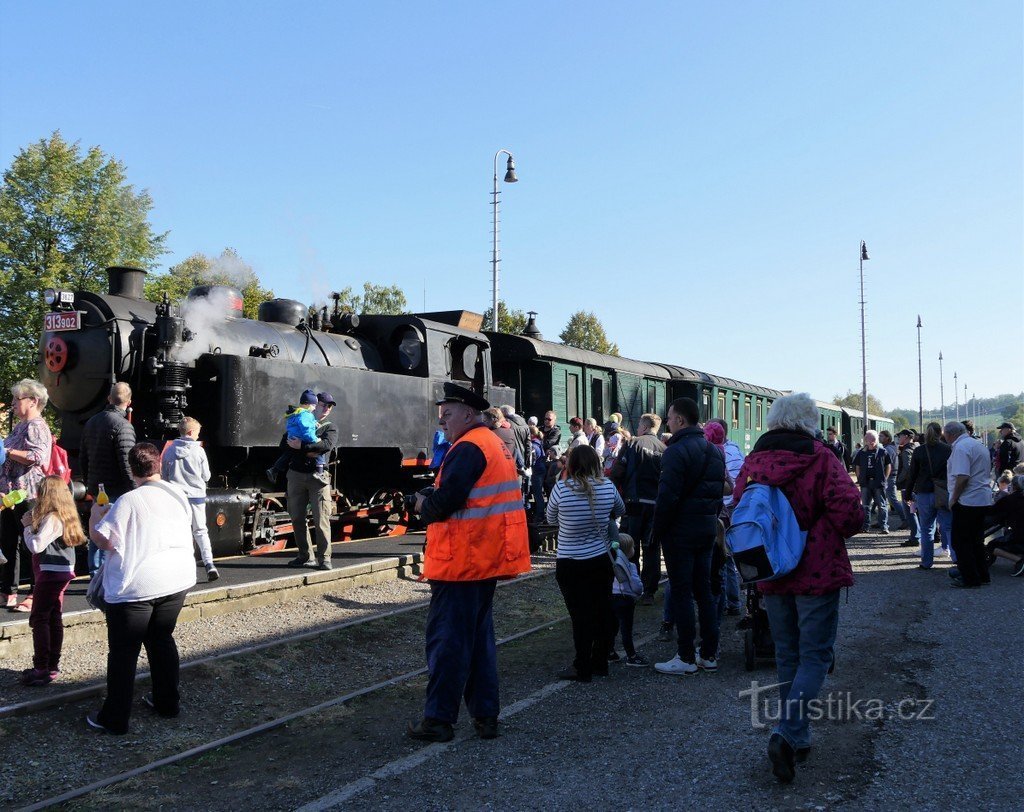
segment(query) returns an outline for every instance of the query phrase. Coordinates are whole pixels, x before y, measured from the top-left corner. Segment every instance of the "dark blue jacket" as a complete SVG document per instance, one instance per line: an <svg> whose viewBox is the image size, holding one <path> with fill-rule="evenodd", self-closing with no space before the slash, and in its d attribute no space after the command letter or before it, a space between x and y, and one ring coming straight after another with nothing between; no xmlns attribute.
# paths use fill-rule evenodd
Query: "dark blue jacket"
<svg viewBox="0 0 1024 812"><path fill-rule="evenodd" d="M654 537L663 543L674 543L690 547L705 547L713 544L717 529L717 521L722 505L726 469L724 456L717 448L706 441L703 430L698 427L687 427L676 432L668 442L661 459L661 472L654 516Z"/></svg>

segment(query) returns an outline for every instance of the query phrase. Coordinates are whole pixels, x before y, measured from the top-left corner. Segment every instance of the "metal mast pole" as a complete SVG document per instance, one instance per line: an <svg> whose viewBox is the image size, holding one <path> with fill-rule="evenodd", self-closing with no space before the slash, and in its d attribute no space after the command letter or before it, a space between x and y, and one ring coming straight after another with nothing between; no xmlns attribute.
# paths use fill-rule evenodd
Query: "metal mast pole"
<svg viewBox="0 0 1024 812"><path fill-rule="evenodd" d="M954 387L955 409L955 418L958 422L960 418L959 412L958 391L957 372L955 370L954 375Z"/></svg>
<svg viewBox="0 0 1024 812"><path fill-rule="evenodd" d="M940 378L940 405L941 421L944 428L945 422L944 390L944 383L942 366L943 358L941 350L939 354Z"/></svg>
<svg viewBox="0 0 1024 812"><path fill-rule="evenodd" d="M968 388L965 382L963 387L965 396L964 410L964 414L965 420L970 418L968 404L968 399L967 392Z"/></svg>
<svg viewBox="0 0 1024 812"><path fill-rule="evenodd" d="M865 321L865 306L863 262L870 259L867 253L866 244L862 239L860 246L860 261L859 265L860 275L860 306L861 328L862 358L862 397L864 428L865 432L869 428L866 372L866 344Z"/></svg>
<svg viewBox="0 0 1024 812"><path fill-rule="evenodd" d="M922 367L921 340L921 333L922 323L920 315L918 315L917 323L918 343L919 388L919 432L923 433L924 429L923 422L923 390Z"/></svg>

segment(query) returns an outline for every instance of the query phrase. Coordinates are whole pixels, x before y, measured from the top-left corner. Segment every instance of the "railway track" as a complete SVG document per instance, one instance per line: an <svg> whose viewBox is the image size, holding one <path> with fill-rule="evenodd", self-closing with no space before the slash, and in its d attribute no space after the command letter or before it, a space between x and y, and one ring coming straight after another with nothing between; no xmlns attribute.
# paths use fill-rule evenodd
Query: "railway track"
<svg viewBox="0 0 1024 812"><path fill-rule="evenodd" d="M177 751L84 784L75 789L42 799L25 806L23 800L14 799L15 805L25 809L42 809L77 799L99 790L278 729L290 723L348 703L355 699L373 694L424 675L427 668L420 667L406 670L352 689L330 699L280 713L268 720L222 735L210 735L198 744L192 744ZM211 666L231 660L244 661L248 670L255 673L261 670L249 661L261 657L274 657L289 646L303 645L316 638L329 638L353 632L369 633L377 625L402 622L403 618L427 607L430 601L423 600L394 609L375 613L340 623L222 652L183 663L182 670ZM96 683L31 701L15 703L0 708L0 718L18 722L32 721L35 716L51 712L60 713L65 720L58 724L78 727L80 718L86 709L80 703L103 693L104 683ZM499 584L504 602L511 603L520 599L536 613L537 596L531 594L528 585L540 586L539 582L553 575L553 568ZM567 619L563 613L500 637L499 646L537 633ZM114 743L134 737L106 737L101 734L87 734L92 742ZM389 630L381 628L378 636L386 636ZM526 594L514 587L527 586ZM417 650L414 656L419 660L422 654ZM419 629L413 636L422 639ZM76 738L72 729L70 739Z"/></svg>

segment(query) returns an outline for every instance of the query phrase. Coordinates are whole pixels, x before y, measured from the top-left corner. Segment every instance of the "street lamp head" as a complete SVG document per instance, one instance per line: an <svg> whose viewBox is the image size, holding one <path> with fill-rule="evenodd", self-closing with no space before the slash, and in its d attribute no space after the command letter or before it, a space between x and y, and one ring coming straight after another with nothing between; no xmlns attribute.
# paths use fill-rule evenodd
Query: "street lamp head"
<svg viewBox="0 0 1024 812"><path fill-rule="evenodd" d="M515 171L515 165L512 156L510 155L507 161L507 171L503 180L507 183L514 183L518 181Z"/></svg>
<svg viewBox="0 0 1024 812"><path fill-rule="evenodd" d="M870 259L867 252L866 243L863 241L861 241L861 260L866 261Z"/></svg>
<svg viewBox="0 0 1024 812"><path fill-rule="evenodd" d="M920 315L918 315L917 320L917 327L920 328L922 327L922 323Z"/></svg>

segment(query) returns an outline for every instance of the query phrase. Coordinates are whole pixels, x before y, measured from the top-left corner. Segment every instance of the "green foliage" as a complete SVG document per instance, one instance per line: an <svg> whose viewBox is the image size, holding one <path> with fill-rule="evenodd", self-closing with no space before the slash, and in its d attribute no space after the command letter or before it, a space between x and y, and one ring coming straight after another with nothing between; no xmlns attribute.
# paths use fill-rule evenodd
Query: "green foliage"
<svg viewBox="0 0 1024 812"><path fill-rule="evenodd" d="M39 294L44 288L105 290L105 268L111 265L126 265L151 269L164 251L165 234L155 234L147 219L153 203L147 191L136 192L126 180L125 164L105 155L97 146L83 153L78 143L68 143L57 130L47 139L42 139L19 152L5 172L0 190L0 345L5 348L0 360L0 382L36 376L37 350L45 306Z"/></svg>
<svg viewBox="0 0 1024 812"><path fill-rule="evenodd" d="M376 285L370 282L364 282L362 295L354 293L351 287L346 287L339 292L339 307L342 312L351 312L359 314L376 315L399 315L407 312L408 305L406 297L402 289L396 285Z"/></svg>
<svg viewBox="0 0 1024 812"><path fill-rule="evenodd" d="M1017 431L1020 432L1024 426L1024 402L1020 402L1016 411L1009 415L1005 415L1005 419L1014 425Z"/></svg>
<svg viewBox="0 0 1024 812"><path fill-rule="evenodd" d="M849 391L843 396L835 395L832 402L838 405L854 411L863 411L863 399L860 392L855 392ZM879 400L869 392L867 397L868 403L868 413L878 416L886 416L884 408Z"/></svg>
<svg viewBox="0 0 1024 812"><path fill-rule="evenodd" d="M916 428L916 421L913 425L906 417L901 414L892 414L888 416L891 416L894 422L894 431L897 432L906 429Z"/></svg>
<svg viewBox="0 0 1024 812"><path fill-rule="evenodd" d="M524 311L516 309L509 310L503 299L498 301L498 332L518 335L522 333L528 323L528 317ZM492 330L493 306L485 311L483 321L484 329Z"/></svg>
<svg viewBox="0 0 1024 812"><path fill-rule="evenodd" d="M570 346L615 356L619 356L619 350L616 344L609 341L603 326L593 312L578 311L571 316L565 328L559 336L563 344Z"/></svg>
<svg viewBox="0 0 1024 812"><path fill-rule="evenodd" d="M245 318L256 319L260 303L274 297L273 291L262 287L252 267L242 260L234 249L226 247L218 257L211 258L201 253L196 253L170 268L167 272L147 279L144 290L146 298L152 301L161 301L165 292L171 301L182 301L191 289L199 285L228 285L240 289L243 296L243 314Z"/></svg>

